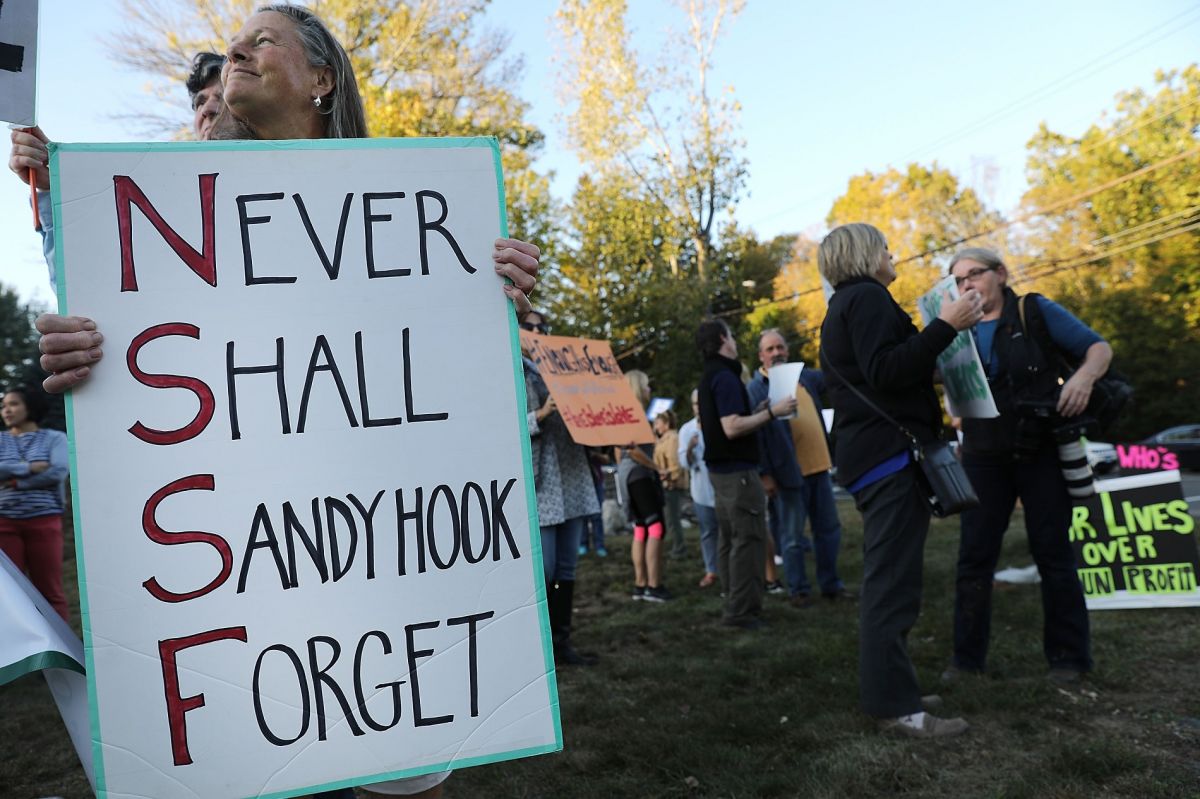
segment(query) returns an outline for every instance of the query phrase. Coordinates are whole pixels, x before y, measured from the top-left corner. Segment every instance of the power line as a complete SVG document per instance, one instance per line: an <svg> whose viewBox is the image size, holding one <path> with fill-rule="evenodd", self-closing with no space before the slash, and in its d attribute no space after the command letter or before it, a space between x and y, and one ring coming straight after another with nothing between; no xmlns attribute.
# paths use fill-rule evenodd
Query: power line
<svg viewBox="0 0 1200 799"><path fill-rule="evenodd" d="M1106 190L1200 153L1200 147L1195 147L1141 168L1122 176L1106 182L1101 185L1002 222L992 227L947 243L912 255L896 261L896 266L954 248L962 244L988 235L1028 220L1068 206Z"/></svg>
<svg viewBox="0 0 1200 799"><path fill-rule="evenodd" d="M956 141L1016 112L1026 106L1047 98L1080 81L1117 63L1200 20L1200 15L1176 26L1160 36L1144 43L1106 64L1100 63L1133 44L1175 23L1182 18L1196 13L1200 9L1193 7L1137 35L1080 67L954 132L940 138L929 144L910 152L903 160ZM1097 64L1101 65L1081 75Z"/></svg>
<svg viewBox="0 0 1200 799"><path fill-rule="evenodd" d="M1200 8L1193 7L1178 14L1162 22L1124 42L1111 50L1043 86L976 120L957 132L950 134L914 150L900 160L906 161L915 154L922 153L942 144L951 142L971 133L977 128L986 127L985 123L1001 118L1012 111L1007 111L1018 105L1064 81L1069 80L1078 73L1089 68L1141 39L1153 34L1187 16L1197 12ZM753 221L760 223L769 220L807 205L826 196L829 192L822 192L811 196L787 207L760 217ZM1125 54L1112 63L1117 62L1156 43L1167 36L1172 35L1183 28L1200 20L1200 15L1168 31L1157 39L1145 43L1136 49Z"/></svg>

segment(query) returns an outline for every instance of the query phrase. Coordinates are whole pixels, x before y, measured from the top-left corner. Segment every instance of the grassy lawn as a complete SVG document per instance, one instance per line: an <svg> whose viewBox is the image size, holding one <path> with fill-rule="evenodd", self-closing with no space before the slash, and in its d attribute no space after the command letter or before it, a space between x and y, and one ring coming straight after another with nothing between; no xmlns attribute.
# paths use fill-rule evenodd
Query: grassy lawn
<svg viewBox="0 0 1200 799"><path fill-rule="evenodd" d="M586 557L580 562L575 645L601 655L599 667L558 671L565 745L563 753L459 771L447 784L446 797L554 797L610 799L629 797L1030 797L1200 797L1200 609L1093 612L1093 648L1098 670L1085 684L1065 691L1046 682L1041 647L1041 608L1036 585L998 588L989 676L942 688L937 678L949 658L957 525L955 520L934 523L926 551L925 606L909 645L926 690L944 695L947 715L964 715L973 727L963 738L930 742L883 735L857 709L856 605L826 602L798 611L778 597L767 597L769 627L756 633L732 632L717 624L720 602L715 589L701 590L696 530L688 529L695 561L667 563L667 583L678 599L663 606L629 600L628 536L609 540L609 558ZM87 786L42 678L35 675L0 688L0 797L88 796ZM845 503L842 577L855 586L862 565L859 514ZM1000 565L1027 565L1022 520L1016 516Z"/></svg>

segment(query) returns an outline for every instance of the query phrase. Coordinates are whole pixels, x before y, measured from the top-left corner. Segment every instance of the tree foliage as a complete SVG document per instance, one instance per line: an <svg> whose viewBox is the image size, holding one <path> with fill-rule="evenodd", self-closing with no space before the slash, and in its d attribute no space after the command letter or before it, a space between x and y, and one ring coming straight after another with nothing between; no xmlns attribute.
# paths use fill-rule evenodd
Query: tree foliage
<svg viewBox="0 0 1200 799"><path fill-rule="evenodd" d="M626 22L626 0L562 0L556 16L562 43L560 91L570 110L567 116L568 139L585 164L600 174L623 174L661 207L671 239L686 242L687 247L663 252L673 274L694 270L704 280L717 238L716 219L736 202L745 180L745 164L735 132L737 106L730 89L716 96L708 84L715 47L723 28L741 11L743 0L680 0L678 6L686 21L686 31L661 48L661 62L648 66L633 48Z"/></svg>
<svg viewBox="0 0 1200 799"><path fill-rule="evenodd" d="M40 353L38 345L39 337L34 327L34 321L44 309L22 302L16 290L8 287L0 286L0 390L19 387L32 391L40 391L41 382L46 376L38 364ZM63 403L60 396L47 397L48 415L42 424L59 429L65 429Z"/></svg>
<svg viewBox="0 0 1200 799"><path fill-rule="evenodd" d="M449 136L496 136L501 143L511 235L540 243L554 239L553 206L546 177L533 169L533 160L543 143L543 133L527 121L528 105L511 91L523 69L522 58L508 56L509 35L483 26L481 20L488 0L315 0L306 4L326 22L349 54L365 105L369 131L380 137ZM151 77L150 89L163 101L180 109L173 119L153 117L147 121L160 132L173 131L178 138L191 135L178 122L189 117L184 83L193 54L203 50L223 53L230 38L264 0L123 0L126 28L111 41L113 59Z"/></svg>
<svg viewBox="0 0 1200 799"><path fill-rule="evenodd" d="M1122 421L1122 437L1133 438L1196 419L1195 398L1200 387L1200 67L1193 65L1179 71L1158 73L1156 92L1131 91L1118 96L1115 110L1074 140L1042 126L1029 143L1027 210L1066 205L1039 216L1029 226L1026 245L1030 266L1018 282L1019 291L1036 290L1062 302L1113 344L1117 366L1131 376L1137 390L1135 405ZM1075 196L1112 184L1078 202L1068 202Z"/></svg>
<svg viewBox="0 0 1200 799"><path fill-rule="evenodd" d="M961 239L992 228L1001 222L1001 215L988 208L972 188L962 186L952 172L935 164L928 166L912 163L902 171L892 167L881 173L866 172L851 179L845 193L835 201L827 217L829 228L852 222L866 222L880 229L887 239L890 251L897 260L897 279L889 289L902 307L915 314L915 300L945 275L945 267L953 253L953 249L939 250ZM971 245L994 247L1004 253L1007 249L1003 233L972 240ZM932 250L940 251L931 255L921 255Z"/></svg>

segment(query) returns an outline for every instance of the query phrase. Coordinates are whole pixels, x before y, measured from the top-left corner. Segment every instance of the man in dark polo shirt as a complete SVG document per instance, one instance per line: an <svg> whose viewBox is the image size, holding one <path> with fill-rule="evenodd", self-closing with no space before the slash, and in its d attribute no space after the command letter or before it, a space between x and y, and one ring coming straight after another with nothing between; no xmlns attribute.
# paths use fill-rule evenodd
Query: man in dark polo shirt
<svg viewBox="0 0 1200 799"><path fill-rule="evenodd" d="M726 324L722 320L710 319L701 322L696 334L696 342L706 364L698 389L700 423L706 447L704 457L714 489L719 531L718 568L725 599L722 622L727 625L750 630L760 627L767 530L765 518L766 496L758 474L759 453L754 432L774 418L791 414L796 409L796 399L792 395L770 407L765 399L757 408L751 408L747 392L741 380L742 366L737 360L736 343Z"/></svg>

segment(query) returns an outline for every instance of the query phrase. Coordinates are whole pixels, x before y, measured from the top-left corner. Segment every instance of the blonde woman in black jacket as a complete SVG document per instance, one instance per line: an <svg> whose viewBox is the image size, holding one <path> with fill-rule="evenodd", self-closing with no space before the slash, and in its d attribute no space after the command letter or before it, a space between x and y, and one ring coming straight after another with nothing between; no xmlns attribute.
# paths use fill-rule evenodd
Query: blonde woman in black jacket
<svg viewBox="0 0 1200 799"><path fill-rule="evenodd" d="M864 524L864 570L860 603L860 702L864 712L880 720L885 727L914 737L937 737L964 733L969 725L962 719L939 719L926 711L907 649L907 635L918 617L921 597L923 548L931 517L928 501L917 482L908 439L860 398L849 386L883 409L924 443L941 434L941 410L932 384L937 355L949 345L958 331L972 326L982 316L979 293L969 291L958 300L943 303L941 315L920 332L887 290L897 274L883 234L867 224L848 224L835 229L821 242L818 258L821 275L835 287L822 328L822 361L833 405L838 479L854 497Z"/></svg>

